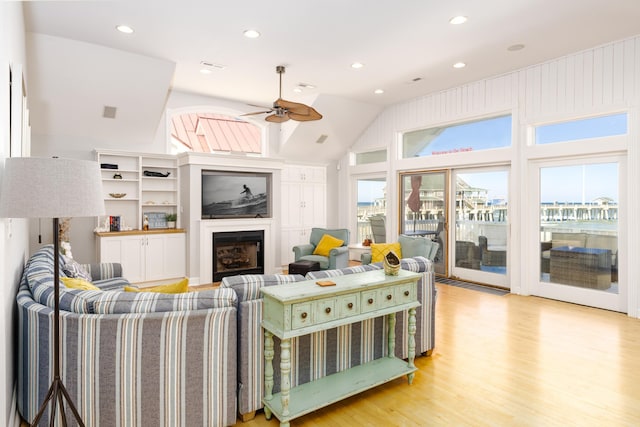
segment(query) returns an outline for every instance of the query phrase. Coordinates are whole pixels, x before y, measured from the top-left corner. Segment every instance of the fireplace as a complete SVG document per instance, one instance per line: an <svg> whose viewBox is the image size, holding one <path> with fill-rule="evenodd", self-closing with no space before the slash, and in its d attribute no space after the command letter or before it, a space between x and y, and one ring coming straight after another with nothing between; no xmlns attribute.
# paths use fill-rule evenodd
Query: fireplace
<svg viewBox="0 0 640 427"><path fill-rule="evenodd" d="M242 274L264 274L264 255L263 251L264 243L264 230L253 230L250 231L216 232L212 233L212 262L213 282L218 282L224 277Z"/></svg>

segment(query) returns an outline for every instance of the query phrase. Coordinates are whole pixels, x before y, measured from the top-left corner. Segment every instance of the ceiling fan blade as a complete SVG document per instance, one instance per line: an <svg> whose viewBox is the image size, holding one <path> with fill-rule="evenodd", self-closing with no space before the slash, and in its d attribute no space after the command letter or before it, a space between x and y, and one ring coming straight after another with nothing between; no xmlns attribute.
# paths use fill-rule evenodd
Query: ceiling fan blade
<svg viewBox="0 0 640 427"><path fill-rule="evenodd" d="M271 110L261 111L254 112L241 114L240 116L244 116L255 115L261 114L272 113L273 112L272 108Z"/></svg>
<svg viewBox="0 0 640 427"><path fill-rule="evenodd" d="M310 111L309 114L301 114L290 112L288 114L290 119L298 121L310 121L319 120L323 118L323 116L314 109L310 107Z"/></svg>
<svg viewBox="0 0 640 427"><path fill-rule="evenodd" d="M291 112L304 115L308 113L311 108L307 105L286 100L280 98L273 103L281 108L284 108Z"/></svg>
<svg viewBox="0 0 640 427"><path fill-rule="evenodd" d="M265 109L272 109L272 107L264 106L265 105L250 104L246 104L253 107L255 107Z"/></svg>
<svg viewBox="0 0 640 427"><path fill-rule="evenodd" d="M270 115L265 118L266 121L274 123L281 123L289 120L289 116L285 113L284 115L280 116L279 116L275 114Z"/></svg>

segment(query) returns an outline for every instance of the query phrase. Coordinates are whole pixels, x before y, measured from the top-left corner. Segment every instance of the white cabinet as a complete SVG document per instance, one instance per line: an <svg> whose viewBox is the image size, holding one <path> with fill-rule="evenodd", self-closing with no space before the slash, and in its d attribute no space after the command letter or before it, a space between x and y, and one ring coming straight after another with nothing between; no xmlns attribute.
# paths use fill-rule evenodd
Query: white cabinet
<svg viewBox="0 0 640 427"><path fill-rule="evenodd" d="M144 232L98 233L98 254L100 262L117 262L122 264L123 276L133 283L150 282L156 282L185 277L186 272L185 235L181 229L174 232Z"/></svg>
<svg viewBox="0 0 640 427"><path fill-rule="evenodd" d="M281 207L282 219L281 263L285 265L293 261L292 246L303 243L308 243L311 227L326 227L326 169L322 167L291 165L284 167L282 175L282 203Z"/></svg>
<svg viewBox="0 0 640 427"><path fill-rule="evenodd" d="M96 150L96 158L101 167L106 216L121 216L121 225L129 229L138 230L142 229L143 217L151 213L168 214L175 214L179 212L179 177L176 157L171 155L134 153L103 150Z"/></svg>

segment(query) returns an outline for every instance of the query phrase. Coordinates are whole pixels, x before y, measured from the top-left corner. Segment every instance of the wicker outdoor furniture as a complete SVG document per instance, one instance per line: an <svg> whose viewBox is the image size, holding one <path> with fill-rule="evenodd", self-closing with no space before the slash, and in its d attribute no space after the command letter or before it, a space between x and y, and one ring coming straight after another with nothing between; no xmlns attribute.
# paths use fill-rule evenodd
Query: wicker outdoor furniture
<svg viewBox="0 0 640 427"><path fill-rule="evenodd" d="M569 246L562 246L551 249L550 262L550 282L603 290L608 289L611 285L611 251L607 249L588 248Z"/></svg>

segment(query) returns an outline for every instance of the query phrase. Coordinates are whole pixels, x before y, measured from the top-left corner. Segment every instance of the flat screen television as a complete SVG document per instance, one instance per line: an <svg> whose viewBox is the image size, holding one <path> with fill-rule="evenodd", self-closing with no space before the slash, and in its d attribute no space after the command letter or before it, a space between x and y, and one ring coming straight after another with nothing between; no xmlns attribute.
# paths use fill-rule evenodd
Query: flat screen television
<svg viewBox="0 0 640 427"><path fill-rule="evenodd" d="M202 200L201 219L236 218L262 218L271 217L272 173L267 173L202 170Z"/></svg>

